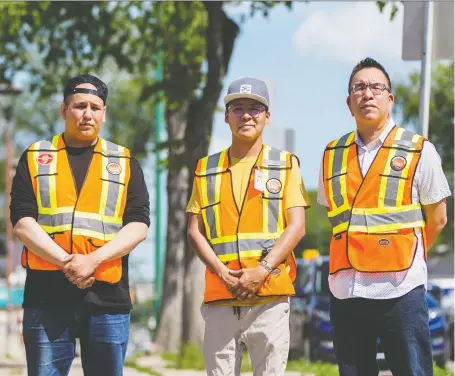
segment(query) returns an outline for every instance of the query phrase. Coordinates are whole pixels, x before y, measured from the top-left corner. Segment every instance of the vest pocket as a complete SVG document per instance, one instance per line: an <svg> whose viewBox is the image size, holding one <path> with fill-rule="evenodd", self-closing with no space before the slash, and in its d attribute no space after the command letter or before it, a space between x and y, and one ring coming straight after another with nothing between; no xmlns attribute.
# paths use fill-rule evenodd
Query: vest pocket
<svg viewBox="0 0 455 376"><path fill-rule="evenodd" d="M387 180L386 189L384 195L384 197L380 197L380 199L384 199L384 204L387 206L397 207L397 200L400 181L401 182L405 183L408 179L409 178L403 178L399 176L389 175L386 176ZM399 203L400 205L401 203L401 199ZM385 175L380 175L383 176Z"/></svg>
<svg viewBox="0 0 455 376"><path fill-rule="evenodd" d="M348 234L348 259L353 268L359 271L368 272L394 272L407 270L412 266L417 248L417 239L413 228L384 233L367 233L353 232Z"/></svg>
<svg viewBox="0 0 455 376"><path fill-rule="evenodd" d="M260 296L287 295L291 295L295 294L293 283L289 275L290 266L282 263L270 273L262 287L258 290L257 295Z"/></svg>
<svg viewBox="0 0 455 376"><path fill-rule="evenodd" d="M347 258L346 249L346 238L347 232L345 231L340 233L333 235L330 243L329 266L329 273L333 274L341 270L350 269L351 267Z"/></svg>
<svg viewBox="0 0 455 376"><path fill-rule="evenodd" d="M118 258L101 264L98 268L95 269L95 279L98 281L107 282L113 284L119 282L122 276L122 258ZM107 243L98 239L86 238L87 249L87 253L93 252L105 245Z"/></svg>

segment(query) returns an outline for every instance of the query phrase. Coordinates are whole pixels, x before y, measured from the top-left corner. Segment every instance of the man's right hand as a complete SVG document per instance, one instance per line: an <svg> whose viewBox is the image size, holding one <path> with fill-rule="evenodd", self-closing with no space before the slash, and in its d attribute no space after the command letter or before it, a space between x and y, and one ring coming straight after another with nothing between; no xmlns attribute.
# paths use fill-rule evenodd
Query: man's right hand
<svg viewBox="0 0 455 376"><path fill-rule="evenodd" d="M76 283L76 286L80 289L85 289L89 288L94 284L95 280L94 274L91 274L89 277ZM62 261L63 265L63 267L73 259L73 255L71 254L67 256L66 256L64 260Z"/></svg>
<svg viewBox="0 0 455 376"><path fill-rule="evenodd" d="M75 285L80 289L86 289L90 287L94 284L95 280L95 279L94 275L92 275L87 278L88 279L83 280Z"/></svg>
<svg viewBox="0 0 455 376"><path fill-rule="evenodd" d="M229 273L230 269L223 265L222 269L221 267L220 277L223 282L227 288L228 290L232 292L233 290L237 289L240 283L240 277L238 276L234 276Z"/></svg>

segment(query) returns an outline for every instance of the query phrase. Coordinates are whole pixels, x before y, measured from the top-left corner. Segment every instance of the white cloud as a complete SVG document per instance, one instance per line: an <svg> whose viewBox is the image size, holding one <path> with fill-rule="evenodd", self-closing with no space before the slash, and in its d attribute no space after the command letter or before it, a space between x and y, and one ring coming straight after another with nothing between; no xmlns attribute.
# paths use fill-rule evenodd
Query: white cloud
<svg viewBox="0 0 455 376"><path fill-rule="evenodd" d="M229 16L234 17L244 15L248 15L251 7L251 2L249 1L243 1L237 2L233 1L235 2L225 2L224 4L224 8L226 12L227 12Z"/></svg>
<svg viewBox="0 0 455 376"><path fill-rule="evenodd" d="M307 9L307 17L294 34L294 46L300 54L325 59L329 59L351 64L355 63L366 56L370 56L379 60L397 59L401 57L403 17L403 7L398 3L399 9L393 21L390 21L390 4L381 14L375 2L341 3L329 8L326 7L322 9L316 4L316 9L310 5Z"/></svg>

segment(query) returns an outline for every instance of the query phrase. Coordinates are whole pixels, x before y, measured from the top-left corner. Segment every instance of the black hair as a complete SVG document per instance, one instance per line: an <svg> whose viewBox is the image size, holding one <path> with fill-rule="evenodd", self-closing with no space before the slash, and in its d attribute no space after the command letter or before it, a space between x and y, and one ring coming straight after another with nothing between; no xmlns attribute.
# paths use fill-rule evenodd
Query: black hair
<svg viewBox="0 0 455 376"><path fill-rule="evenodd" d="M106 85L103 81L96 77L92 75L88 74L82 74L69 79L66 84L64 91L63 98L64 103L66 103L66 98L70 95L74 94L76 92L75 88L81 84L87 83L91 84L96 87L96 91L92 93L100 97L103 101L106 106L108 94L108 89Z"/></svg>
<svg viewBox="0 0 455 376"><path fill-rule="evenodd" d="M351 86L352 80L355 74L359 72L360 70L368 68L375 68L381 71L385 76L388 82L389 89L392 90L392 87L390 79L388 74L384 67L378 62L372 58L368 57L363 59L354 67L350 76L348 87L348 93L350 96L351 92Z"/></svg>

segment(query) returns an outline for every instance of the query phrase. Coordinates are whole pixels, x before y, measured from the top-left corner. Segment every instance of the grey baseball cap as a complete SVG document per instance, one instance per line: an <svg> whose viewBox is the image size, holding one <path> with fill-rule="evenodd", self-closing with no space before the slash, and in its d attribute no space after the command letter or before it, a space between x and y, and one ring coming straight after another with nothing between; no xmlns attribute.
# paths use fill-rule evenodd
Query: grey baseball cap
<svg viewBox="0 0 455 376"><path fill-rule="evenodd" d="M269 93L266 85L264 81L257 79L248 77L244 77L234 81L230 84L228 89L227 94L224 98L224 103L227 104L232 101L236 99L242 99L246 98L255 100L269 107Z"/></svg>

